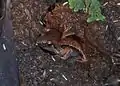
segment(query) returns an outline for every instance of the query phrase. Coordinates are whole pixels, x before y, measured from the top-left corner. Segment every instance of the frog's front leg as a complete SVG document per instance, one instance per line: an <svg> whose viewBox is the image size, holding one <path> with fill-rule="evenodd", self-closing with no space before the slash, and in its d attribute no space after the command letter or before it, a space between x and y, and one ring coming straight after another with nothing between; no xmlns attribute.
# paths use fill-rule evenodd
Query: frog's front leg
<svg viewBox="0 0 120 86"><path fill-rule="evenodd" d="M77 50L80 54L76 57L80 57L76 60L78 61L79 59L79 62L86 62L87 60L87 59L84 52L83 51L81 47L82 45L75 40L71 38L67 37L68 38L61 39L58 43L59 45L64 46L69 46L67 47L66 48L62 50L61 54L63 54L64 58L62 59L67 59L74 50ZM69 48L68 49L68 47L69 47Z"/></svg>

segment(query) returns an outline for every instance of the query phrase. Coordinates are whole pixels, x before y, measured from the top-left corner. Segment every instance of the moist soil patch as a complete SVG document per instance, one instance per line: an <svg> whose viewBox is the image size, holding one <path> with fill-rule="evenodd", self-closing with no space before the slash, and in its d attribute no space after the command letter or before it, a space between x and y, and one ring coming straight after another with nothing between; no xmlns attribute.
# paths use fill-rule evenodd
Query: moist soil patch
<svg viewBox="0 0 120 86"><path fill-rule="evenodd" d="M17 0L13 0L11 9L12 13L13 24L14 34L14 38L16 46L16 52L18 60L21 86L68 86L66 85L73 86L109 86L113 83L113 86L119 86L120 70L119 68L120 64L120 56L119 58L120 50L120 41L119 43L120 37L119 39L120 33L120 9L119 0L103 0L102 3L102 14L106 16L106 21L102 23L100 22L95 22L91 24L87 24L85 21L86 17L86 15L81 12L75 13L72 12L67 6L62 8L61 4L65 1L48 0L50 1L44 0L23 0L25 1ZM75 42L72 45L73 48L79 51L78 47L80 47L83 51L88 61L83 63L79 62L76 61L76 57L71 57L65 60L61 59L61 55L55 53L59 50L59 46L56 45L60 45L72 46L66 42L70 43L73 41ZM48 37L46 37L46 40L51 39L56 41L61 40L61 36L66 28L70 28L70 27L74 28L67 31L69 32L63 36L67 37L71 37L69 38L73 40L67 40L64 45L60 43L64 41L56 42L52 44L46 41L42 42L40 38L45 32L44 30L54 29L53 33L55 35L51 37L51 33ZM53 5L54 3L58 4L54 6ZM73 37L73 34L75 34L75 37ZM76 45L76 43L81 45ZM82 40L82 42L78 41ZM53 14L50 13L53 12Z"/></svg>

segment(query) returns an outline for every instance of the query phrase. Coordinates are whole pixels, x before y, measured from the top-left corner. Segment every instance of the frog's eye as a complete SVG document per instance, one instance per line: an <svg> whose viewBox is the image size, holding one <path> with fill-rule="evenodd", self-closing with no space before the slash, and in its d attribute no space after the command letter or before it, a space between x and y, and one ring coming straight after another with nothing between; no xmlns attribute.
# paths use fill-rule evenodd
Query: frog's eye
<svg viewBox="0 0 120 86"><path fill-rule="evenodd" d="M51 29L51 30L47 32L42 36L41 35L38 39L39 42L38 43L41 41L47 40L48 41L52 41L56 40L56 41L60 39L61 35L61 33L54 29Z"/></svg>

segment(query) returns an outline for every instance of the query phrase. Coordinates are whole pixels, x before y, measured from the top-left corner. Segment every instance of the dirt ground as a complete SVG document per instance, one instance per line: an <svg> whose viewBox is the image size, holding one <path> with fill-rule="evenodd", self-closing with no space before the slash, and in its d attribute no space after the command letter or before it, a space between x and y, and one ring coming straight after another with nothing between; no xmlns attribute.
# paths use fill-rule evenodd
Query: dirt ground
<svg viewBox="0 0 120 86"><path fill-rule="evenodd" d="M120 86L120 56L120 1L118 0L102 0L102 11L106 18L106 22L102 24L102 31L97 31L103 34L99 35L101 39L103 36L102 42L104 43L103 46L105 49L109 54L110 55L106 55L100 52L95 48L87 47L88 51L87 53L88 57L89 57L87 62L83 63L75 62L75 60L71 58L72 59L64 60L60 59L59 56L54 55L48 52L45 52L40 46L42 45L36 44L36 40L42 32L43 27L40 23L40 20L42 16L47 10L48 7L55 2L64 2L65 0L62 1L58 0L12 0L12 7L11 5L12 13L13 24L14 34L14 38L16 46L16 51L18 60L20 77L20 82L21 86ZM93 36L98 37L98 33ZM48 45L47 45L43 45L41 46L48 47Z"/></svg>

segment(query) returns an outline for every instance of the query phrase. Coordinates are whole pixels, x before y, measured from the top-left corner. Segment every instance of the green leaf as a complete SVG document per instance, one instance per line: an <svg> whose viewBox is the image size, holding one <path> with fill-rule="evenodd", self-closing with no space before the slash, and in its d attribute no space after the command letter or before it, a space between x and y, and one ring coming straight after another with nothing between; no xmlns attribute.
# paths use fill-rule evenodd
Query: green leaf
<svg viewBox="0 0 120 86"><path fill-rule="evenodd" d="M84 0L85 8L86 8L85 12L88 12L90 4L91 4L91 0Z"/></svg>
<svg viewBox="0 0 120 86"><path fill-rule="evenodd" d="M85 7L83 0L68 0L70 8L74 10L74 12L76 12L80 10L83 10Z"/></svg>
<svg viewBox="0 0 120 86"><path fill-rule="evenodd" d="M95 21L104 21L105 19L106 18L102 15L90 15L92 16L88 17L87 22L89 23Z"/></svg>
<svg viewBox="0 0 120 86"><path fill-rule="evenodd" d="M105 18L101 13L101 9L100 8L101 6L98 0L91 0L91 3L89 9L89 19L88 17L87 22L100 21L104 21L105 19Z"/></svg>
<svg viewBox="0 0 120 86"><path fill-rule="evenodd" d="M101 9L100 8L101 6L99 1L97 0L68 0L70 8L73 9L74 12L76 12L80 10L82 10L87 13L88 13L89 16L87 20L88 23L95 21L104 21L105 19L105 18L101 13Z"/></svg>

